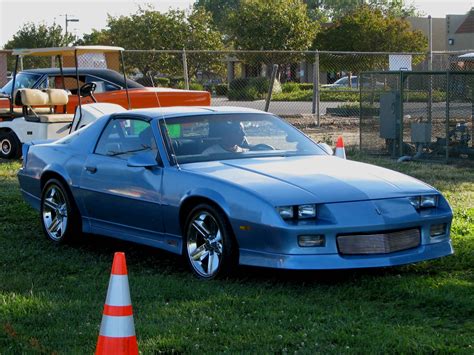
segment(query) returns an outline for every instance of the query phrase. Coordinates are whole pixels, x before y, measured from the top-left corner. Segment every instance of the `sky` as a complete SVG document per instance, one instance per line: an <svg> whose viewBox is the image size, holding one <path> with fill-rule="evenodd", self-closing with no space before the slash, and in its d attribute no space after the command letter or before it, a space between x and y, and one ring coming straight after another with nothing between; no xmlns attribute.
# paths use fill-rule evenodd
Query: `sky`
<svg viewBox="0 0 474 355"><path fill-rule="evenodd" d="M152 4L158 11L166 11L171 8L189 9L195 1L190 0L66 0L0 0L0 49L24 23L29 22L51 24L55 22L60 24L64 28L65 19L64 14L79 19L79 22L69 22L69 31L80 37L85 33L89 33L93 28L100 29L106 27L107 13L113 16L122 15L127 15L136 11L140 5ZM465 14L474 4L474 0L408 0L425 14L434 17L443 17L447 14Z"/></svg>

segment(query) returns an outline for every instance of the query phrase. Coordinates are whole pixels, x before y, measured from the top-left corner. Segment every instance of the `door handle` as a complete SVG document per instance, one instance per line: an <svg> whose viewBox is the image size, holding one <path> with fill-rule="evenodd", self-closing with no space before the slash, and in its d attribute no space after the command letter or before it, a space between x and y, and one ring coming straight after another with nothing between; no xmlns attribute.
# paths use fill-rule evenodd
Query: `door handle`
<svg viewBox="0 0 474 355"><path fill-rule="evenodd" d="M85 170L91 173L95 173L97 172L97 168L94 166L87 166L86 165Z"/></svg>

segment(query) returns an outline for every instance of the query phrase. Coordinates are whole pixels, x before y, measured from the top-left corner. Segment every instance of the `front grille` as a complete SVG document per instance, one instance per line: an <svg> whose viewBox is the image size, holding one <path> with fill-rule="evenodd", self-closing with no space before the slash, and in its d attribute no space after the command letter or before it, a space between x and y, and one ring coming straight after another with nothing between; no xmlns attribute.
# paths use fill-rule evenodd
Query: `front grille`
<svg viewBox="0 0 474 355"><path fill-rule="evenodd" d="M416 247L420 244L420 233L419 229L411 229L407 230L372 234L363 234L343 235L337 236L337 241L338 249L340 254L353 255L382 254L386 254L404 250Z"/></svg>

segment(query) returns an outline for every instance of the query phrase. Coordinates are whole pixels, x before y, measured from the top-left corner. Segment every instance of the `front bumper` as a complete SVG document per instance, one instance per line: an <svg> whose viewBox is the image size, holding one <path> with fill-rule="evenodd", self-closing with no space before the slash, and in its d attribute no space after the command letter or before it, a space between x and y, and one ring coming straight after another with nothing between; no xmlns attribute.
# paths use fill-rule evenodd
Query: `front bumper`
<svg viewBox="0 0 474 355"><path fill-rule="evenodd" d="M439 207L419 212L410 204L407 198L402 198L327 204L320 206L317 220L294 223L257 223L241 228L244 221L233 221L234 231L239 230L236 234L240 249L240 263L244 265L286 269L307 270L363 268L394 266L438 258L452 254L453 250L450 239L450 230L452 218L452 211L445 199L440 196ZM418 229L420 233L420 243L416 247L389 253L354 255L347 255L340 253L336 238L341 235L368 234ZM299 247L298 242L298 235L322 235L325 239L325 245L320 247ZM430 227L445 223L445 234L431 238Z"/></svg>
<svg viewBox="0 0 474 355"><path fill-rule="evenodd" d="M395 253L387 254L351 256L345 256L337 254L290 255L260 252L240 249L240 263L244 265L274 268L301 270L318 270L341 269L384 267L414 263L422 261L434 259L453 254L453 250L450 239L441 242L427 245L421 245L416 248Z"/></svg>

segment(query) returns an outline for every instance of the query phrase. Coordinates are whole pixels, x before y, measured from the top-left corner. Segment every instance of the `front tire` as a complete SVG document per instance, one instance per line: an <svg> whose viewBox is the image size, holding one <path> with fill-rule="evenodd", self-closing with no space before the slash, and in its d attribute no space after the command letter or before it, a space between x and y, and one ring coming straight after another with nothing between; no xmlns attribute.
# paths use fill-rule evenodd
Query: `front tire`
<svg viewBox="0 0 474 355"><path fill-rule="evenodd" d="M69 191L62 182L56 179L50 179L44 186L42 194L40 210L41 223L45 236L50 240L57 244L73 241L77 236L81 234L80 217L77 208Z"/></svg>
<svg viewBox="0 0 474 355"><path fill-rule="evenodd" d="M218 277L224 277L230 275L235 269L238 263L237 248L231 228L225 215L219 209L207 204L200 204L191 210L188 216L185 226L184 254L194 274L199 278L209 280Z"/></svg>
<svg viewBox="0 0 474 355"><path fill-rule="evenodd" d="M21 143L15 133L11 131L8 132L2 131L0 133L0 157L4 159L13 159L21 157Z"/></svg>

